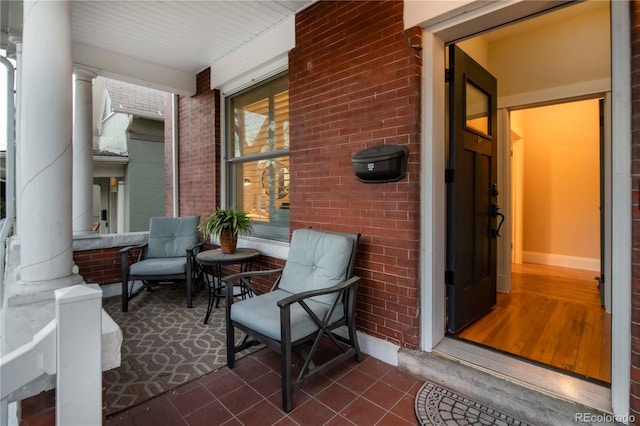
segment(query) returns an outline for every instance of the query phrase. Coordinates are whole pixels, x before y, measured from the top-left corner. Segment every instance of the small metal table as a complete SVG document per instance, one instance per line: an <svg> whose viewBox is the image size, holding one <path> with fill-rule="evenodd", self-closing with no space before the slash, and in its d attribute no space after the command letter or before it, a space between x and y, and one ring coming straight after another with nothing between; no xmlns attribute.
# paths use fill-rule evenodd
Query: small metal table
<svg viewBox="0 0 640 426"><path fill-rule="evenodd" d="M207 324L215 299L217 308L220 299L225 297L224 292L224 286L222 283L222 267L226 265L239 264L241 273L251 269L251 263L262 255L257 249L243 248L237 248L235 253L229 254L225 254L219 249L206 250L197 254L196 261L209 288L209 299L206 317L203 324ZM243 288L239 294L244 295Z"/></svg>

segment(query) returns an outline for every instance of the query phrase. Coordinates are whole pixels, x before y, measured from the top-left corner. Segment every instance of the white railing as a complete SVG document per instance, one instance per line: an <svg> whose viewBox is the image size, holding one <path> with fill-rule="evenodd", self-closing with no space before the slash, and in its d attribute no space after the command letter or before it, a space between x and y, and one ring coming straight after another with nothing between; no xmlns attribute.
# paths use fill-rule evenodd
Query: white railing
<svg viewBox="0 0 640 426"><path fill-rule="evenodd" d="M5 426L8 422L7 415L7 403L16 391L43 375L56 375L56 425L102 425L102 367L101 363L102 351L102 292L97 286L77 285L55 291L55 319L34 336L31 342L0 358L0 399L2 403L0 423Z"/></svg>

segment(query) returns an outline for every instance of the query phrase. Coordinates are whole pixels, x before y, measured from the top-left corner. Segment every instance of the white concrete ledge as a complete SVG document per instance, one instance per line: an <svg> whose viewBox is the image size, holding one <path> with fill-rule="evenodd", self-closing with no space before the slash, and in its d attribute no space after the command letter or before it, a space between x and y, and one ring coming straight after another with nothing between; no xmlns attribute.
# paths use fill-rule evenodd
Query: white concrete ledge
<svg viewBox="0 0 640 426"><path fill-rule="evenodd" d="M142 244L148 242L148 232L131 232L133 233L111 234L98 234L92 235L74 236L73 245L73 251L81 251L119 247Z"/></svg>

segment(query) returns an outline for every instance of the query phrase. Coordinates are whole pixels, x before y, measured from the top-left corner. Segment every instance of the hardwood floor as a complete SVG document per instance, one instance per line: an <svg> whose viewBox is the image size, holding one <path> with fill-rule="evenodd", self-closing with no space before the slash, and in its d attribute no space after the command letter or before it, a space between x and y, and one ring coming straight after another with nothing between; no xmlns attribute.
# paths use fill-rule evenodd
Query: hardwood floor
<svg viewBox="0 0 640 426"><path fill-rule="evenodd" d="M537 362L603 382L610 383L611 377L611 317L601 305L595 272L543 265L529 264L512 264L512 290L510 294L498 293L497 304L491 312L456 335L462 338Z"/></svg>

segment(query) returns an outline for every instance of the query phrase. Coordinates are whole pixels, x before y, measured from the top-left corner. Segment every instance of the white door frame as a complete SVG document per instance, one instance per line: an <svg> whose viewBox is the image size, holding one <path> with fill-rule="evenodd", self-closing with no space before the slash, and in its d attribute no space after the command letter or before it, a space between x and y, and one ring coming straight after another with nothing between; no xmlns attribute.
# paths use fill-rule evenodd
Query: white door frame
<svg viewBox="0 0 640 426"><path fill-rule="evenodd" d="M422 209L421 246L421 350L429 352L445 337L445 288L444 279L446 235L446 203L444 178L446 129L445 124L445 90L444 79L445 43L500 24L521 12L517 8L525 3L530 7L538 2L490 2L472 2L477 8L445 12L442 16L430 19L423 29L422 149L421 158L423 182L421 189ZM612 195L611 224L611 239L616 242L611 248L611 276L609 280L612 290L612 369L611 400L613 414L623 416L629 413L630 360L631 286L631 180L630 160L631 156L630 45L630 15L628 3L611 1L612 66L611 85L611 133L612 137L611 180Z"/></svg>

